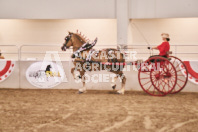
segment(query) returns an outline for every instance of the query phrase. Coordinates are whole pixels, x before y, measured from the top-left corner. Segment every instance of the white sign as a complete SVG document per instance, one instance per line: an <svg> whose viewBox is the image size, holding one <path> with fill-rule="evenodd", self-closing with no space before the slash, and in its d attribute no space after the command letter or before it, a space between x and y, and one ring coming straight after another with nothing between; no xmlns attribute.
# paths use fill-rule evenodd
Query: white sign
<svg viewBox="0 0 198 132"><path fill-rule="evenodd" d="M39 88L50 88L54 87L58 85L62 82L65 77L65 73L63 69L57 64L56 64L52 62L44 61L42 62L38 62L34 63L27 69L26 73L26 77L29 82L33 85Z"/></svg>
<svg viewBox="0 0 198 132"><path fill-rule="evenodd" d="M198 85L198 61L184 61L184 65L185 64L188 71L188 80L192 82L193 83ZM184 75L186 76L187 72L185 70L181 70ZM182 65L179 66L181 67L179 68L184 69L184 66Z"/></svg>

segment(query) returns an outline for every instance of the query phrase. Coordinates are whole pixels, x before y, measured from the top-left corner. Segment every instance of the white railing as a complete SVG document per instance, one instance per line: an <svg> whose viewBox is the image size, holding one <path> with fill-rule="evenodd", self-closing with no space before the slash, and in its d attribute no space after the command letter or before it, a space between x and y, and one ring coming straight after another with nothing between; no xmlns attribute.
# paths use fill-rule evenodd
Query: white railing
<svg viewBox="0 0 198 132"><path fill-rule="evenodd" d="M198 60L198 45L171 45L171 46L170 50L174 53L172 55L177 57L183 60ZM147 57L153 54L157 54L160 52L157 50L152 50L150 51L147 49L148 45L125 45L127 46L122 46L122 48L124 48L129 51L136 51L137 53L137 58L144 59L149 58ZM152 47L157 45L150 45Z"/></svg>
<svg viewBox="0 0 198 132"><path fill-rule="evenodd" d="M23 45L19 48L20 54L20 60L27 60L28 57L33 58L35 58L35 60L40 60L44 59L45 55L48 54L52 54L53 52L57 52L60 56L61 58L61 55L67 56L67 59L65 59L65 57L62 59L60 60L70 60L71 58L70 56L72 52L71 49L68 49L67 52L63 52L60 45ZM24 54L25 56L26 59L24 59ZM30 50L31 48L31 52ZM37 57L39 58L36 58Z"/></svg>
<svg viewBox="0 0 198 132"><path fill-rule="evenodd" d="M173 52L175 54L198 54L198 49L198 45L170 45L172 50L173 49L174 49ZM192 47L196 47L196 49L193 49L197 51L197 52L178 52L178 47L183 47L181 48L185 47L190 49L193 50ZM127 47L127 49L137 49L139 47L143 47L139 49L145 49L149 46L147 45L126 45ZM157 45L150 45L152 47ZM147 54L146 52L145 54Z"/></svg>
<svg viewBox="0 0 198 132"><path fill-rule="evenodd" d="M20 54L19 47L16 45L0 45L0 47L1 53L5 55L9 55L10 56L6 56L6 58L11 59L19 60L20 56L19 58Z"/></svg>

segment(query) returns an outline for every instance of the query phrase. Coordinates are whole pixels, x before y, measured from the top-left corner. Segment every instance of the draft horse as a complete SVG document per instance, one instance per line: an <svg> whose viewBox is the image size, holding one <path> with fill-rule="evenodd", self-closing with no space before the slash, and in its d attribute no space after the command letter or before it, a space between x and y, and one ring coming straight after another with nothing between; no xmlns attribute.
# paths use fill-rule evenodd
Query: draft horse
<svg viewBox="0 0 198 132"><path fill-rule="evenodd" d="M83 84L83 88L81 88L79 89L79 93L84 93L86 92L86 88L85 84L86 80L85 72L87 71L106 70L115 74L117 75L114 78L113 76L111 87L112 85L113 91L116 87L116 81L120 76L120 78L122 85L121 89L116 92L119 94L124 94L125 90L126 77L124 76L123 71L124 66L118 64L123 64L125 63L124 54L120 52L121 51L116 49L110 48L108 48L97 51L97 54L91 54L90 60L88 62L86 59L89 55L90 57L90 50L94 50L91 48L80 52L81 57L77 56L76 56L73 54L72 57L74 60L73 62L74 66L71 70L72 76L73 74L74 79L76 79L74 72L75 71L79 71L80 75L81 81ZM81 48L83 44L87 43L86 38L79 33L77 32L78 33L67 32L69 33L65 38L65 43L64 41L62 48L61 46L62 51L65 51L72 46L73 48L73 52L74 53ZM94 64L98 64L99 67L93 66ZM89 63L89 69L87 69L86 65L88 65ZM79 64L82 68L80 69L79 68ZM83 68L84 66L84 64L86 68ZM116 67L120 66L119 67L119 68Z"/></svg>

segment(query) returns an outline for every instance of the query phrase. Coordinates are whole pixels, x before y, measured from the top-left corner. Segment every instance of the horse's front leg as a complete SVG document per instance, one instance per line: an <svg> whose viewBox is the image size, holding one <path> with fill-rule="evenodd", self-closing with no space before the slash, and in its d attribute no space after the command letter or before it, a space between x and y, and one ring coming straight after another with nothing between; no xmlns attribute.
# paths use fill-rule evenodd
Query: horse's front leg
<svg viewBox="0 0 198 132"><path fill-rule="evenodd" d="M77 79L81 79L81 75L77 75L79 76L75 75L74 71L75 73L76 69L75 71L76 68L75 67L73 68L71 68L71 73L72 75L75 80Z"/></svg>
<svg viewBox="0 0 198 132"><path fill-rule="evenodd" d="M84 93L86 93L86 88L85 83L86 79L85 75L85 71L80 71L81 80L83 84L83 88L80 88L79 90L79 94Z"/></svg>
<svg viewBox="0 0 198 132"><path fill-rule="evenodd" d="M76 79L74 72L75 71L75 67L73 68L71 68L71 73L74 79Z"/></svg>
<svg viewBox="0 0 198 132"><path fill-rule="evenodd" d="M116 92L119 94L124 94L125 90L126 78L123 73L122 71L120 75L119 73L121 79L122 87L121 89Z"/></svg>

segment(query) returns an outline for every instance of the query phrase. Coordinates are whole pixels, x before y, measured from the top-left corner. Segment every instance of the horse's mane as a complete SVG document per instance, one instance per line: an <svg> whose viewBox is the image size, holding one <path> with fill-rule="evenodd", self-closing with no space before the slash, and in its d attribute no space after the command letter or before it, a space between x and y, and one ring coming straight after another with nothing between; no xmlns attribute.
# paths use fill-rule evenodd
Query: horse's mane
<svg viewBox="0 0 198 132"><path fill-rule="evenodd" d="M78 33L74 33L73 32L74 36L75 34L78 39L83 41L83 43L87 42L87 41L86 37L81 35L81 32L80 34Z"/></svg>

